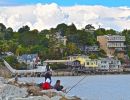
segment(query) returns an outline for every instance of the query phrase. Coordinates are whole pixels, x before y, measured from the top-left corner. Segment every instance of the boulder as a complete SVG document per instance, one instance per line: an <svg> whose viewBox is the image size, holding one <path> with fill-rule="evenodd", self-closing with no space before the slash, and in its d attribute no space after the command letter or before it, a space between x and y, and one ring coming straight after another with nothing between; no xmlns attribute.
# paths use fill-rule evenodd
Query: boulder
<svg viewBox="0 0 130 100"><path fill-rule="evenodd" d="M8 83L8 81L2 77L0 77L0 84L4 84Z"/></svg>
<svg viewBox="0 0 130 100"><path fill-rule="evenodd" d="M76 96L69 96L65 95L67 96L61 98L60 100L82 100Z"/></svg>
<svg viewBox="0 0 130 100"><path fill-rule="evenodd" d="M55 96L51 97L51 100L59 100L63 97L61 96Z"/></svg>
<svg viewBox="0 0 130 100"><path fill-rule="evenodd" d="M41 93L42 93L50 97L50 98L56 96L65 96L65 93L61 92L62 91L57 91L54 89L50 89L48 90L42 90Z"/></svg>
<svg viewBox="0 0 130 100"><path fill-rule="evenodd" d="M26 98L22 98L18 97L19 98L15 98L12 100L50 100L50 98L45 95L43 96L31 96Z"/></svg>
<svg viewBox="0 0 130 100"><path fill-rule="evenodd" d="M27 90L26 88L20 88L13 85L5 84L4 84L0 86L0 98L1 96L2 100L6 100L6 98L11 96L14 97L26 97L28 95Z"/></svg>

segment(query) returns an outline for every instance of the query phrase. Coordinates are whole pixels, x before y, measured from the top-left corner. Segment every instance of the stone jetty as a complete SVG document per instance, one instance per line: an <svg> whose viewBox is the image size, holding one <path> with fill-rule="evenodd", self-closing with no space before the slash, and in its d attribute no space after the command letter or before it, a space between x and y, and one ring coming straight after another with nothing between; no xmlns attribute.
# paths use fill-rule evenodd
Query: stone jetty
<svg viewBox="0 0 130 100"><path fill-rule="evenodd" d="M33 83L18 83L16 82L12 79L7 80L2 77L0 77L0 100L82 100L78 97L74 96L69 96L64 93L60 91L60 92L53 89L47 90L42 90L37 86Z"/></svg>

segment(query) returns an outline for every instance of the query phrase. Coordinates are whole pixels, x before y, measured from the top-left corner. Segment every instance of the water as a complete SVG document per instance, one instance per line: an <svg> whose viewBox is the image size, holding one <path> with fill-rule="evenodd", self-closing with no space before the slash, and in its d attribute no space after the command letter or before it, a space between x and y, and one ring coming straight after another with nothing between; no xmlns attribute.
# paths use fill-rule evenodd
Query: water
<svg viewBox="0 0 130 100"><path fill-rule="evenodd" d="M130 100L130 75L96 75L94 76L88 76L83 80L74 88L67 94L71 95L75 95L80 97L84 100ZM62 84L67 88L71 88L74 85L81 79L85 76L78 76L68 77L64 76L66 77L52 77L52 85L54 85L55 81L58 79L60 79ZM45 80L43 79L45 78L21 78L20 81L33 82L39 83Z"/></svg>

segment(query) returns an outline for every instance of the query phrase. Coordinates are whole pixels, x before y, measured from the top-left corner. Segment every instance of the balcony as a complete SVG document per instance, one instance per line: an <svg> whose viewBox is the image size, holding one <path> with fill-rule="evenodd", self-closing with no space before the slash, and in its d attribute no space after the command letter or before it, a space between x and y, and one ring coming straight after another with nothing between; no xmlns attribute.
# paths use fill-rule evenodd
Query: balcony
<svg viewBox="0 0 130 100"><path fill-rule="evenodd" d="M116 48L115 51L118 52L124 52L126 50L122 48Z"/></svg>
<svg viewBox="0 0 130 100"><path fill-rule="evenodd" d="M123 44L109 44L108 42L107 47L114 48L125 48L127 46Z"/></svg>
<svg viewBox="0 0 130 100"><path fill-rule="evenodd" d="M119 41L124 42L125 40L125 36L109 36L108 39L108 41Z"/></svg>

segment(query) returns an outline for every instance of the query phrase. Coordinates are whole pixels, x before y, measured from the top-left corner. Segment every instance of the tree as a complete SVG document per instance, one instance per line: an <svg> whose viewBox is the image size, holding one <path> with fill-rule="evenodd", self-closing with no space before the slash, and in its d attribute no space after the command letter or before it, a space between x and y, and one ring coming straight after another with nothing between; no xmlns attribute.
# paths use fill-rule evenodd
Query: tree
<svg viewBox="0 0 130 100"><path fill-rule="evenodd" d="M89 58L92 59L98 59L98 56L97 55L92 53L92 54L89 55Z"/></svg>
<svg viewBox="0 0 130 100"><path fill-rule="evenodd" d="M6 28L6 26L4 24L0 23L0 32L5 32Z"/></svg>
<svg viewBox="0 0 130 100"><path fill-rule="evenodd" d="M96 36L105 35L106 35L106 30L104 28L100 28L95 31L96 35Z"/></svg>
<svg viewBox="0 0 130 100"><path fill-rule="evenodd" d="M20 33L19 42L23 45L27 46L30 45L34 45L38 43L39 42L38 35L39 35L37 30L33 30L31 31L25 32L21 34Z"/></svg>
<svg viewBox="0 0 130 100"><path fill-rule="evenodd" d="M64 36L68 27L66 24L62 23L63 24L58 24L56 28L57 31L60 31L62 36Z"/></svg>
<svg viewBox="0 0 130 100"><path fill-rule="evenodd" d="M28 32L30 29L30 27L26 25L21 28L19 29L18 30L19 33Z"/></svg>
<svg viewBox="0 0 130 100"><path fill-rule="evenodd" d="M78 33L78 43L81 45L92 45L96 44L96 39L95 39L94 35L89 32L87 32L83 30L79 30Z"/></svg>
<svg viewBox="0 0 130 100"><path fill-rule="evenodd" d="M8 40L8 42L7 42L9 46L9 51L13 52L15 54L16 49L18 45L17 41L13 40Z"/></svg>
<svg viewBox="0 0 130 100"><path fill-rule="evenodd" d="M19 69L19 65L21 64L19 64L17 59L16 56L8 56L4 58L13 68L18 69Z"/></svg>
<svg viewBox="0 0 130 100"><path fill-rule="evenodd" d="M16 51L16 55L18 56L22 55L25 51L25 49L22 45L18 45Z"/></svg>
<svg viewBox="0 0 130 100"><path fill-rule="evenodd" d="M102 49L100 49L99 54L100 57L106 57L107 56L105 51Z"/></svg>
<svg viewBox="0 0 130 100"><path fill-rule="evenodd" d="M130 30L123 30L122 33L123 37L124 35L126 39L126 44L129 45L130 45Z"/></svg>
<svg viewBox="0 0 130 100"><path fill-rule="evenodd" d="M2 52L6 52L9 51L9 46L6 40L2 40L4 41L1 41L0 45L1 43L1 50Z"/></svg>
<svg viewBox="0 0 130 100"><path fill-rule="evenodd" d="M5 30L8 32L13 33L13 29L10 27L9 27Z"/></svg>
<svg viewBox="0 0 130 100"><path fill-rule="evenodd" d="M4 39L4 37L6 30L6 26L4 24L0 23L0 39Z"/></svg>
<svg viewBox="0 0 130 100"><path fill-rule="evenodd" d="M70 36L68 35L76 34L77 29L75 25L72 23L73 24L69 25L66 31L66 34L64 35Z"/></svg>
<svg viewBox="0 0 130 100"><path fill-rule="evenodd" d="M92 24L89 24L85 26L85 30L94 30L95 28L96 27L92 26Z"/></svg>
<svg viewBox="0 0 130 100"><path fill-rule="evenodd" d="M116 31L112 29L108 29L110 30L106 30L106 34L109 35L107 34L116 35Z"/></svg>
<svg viewBox="0 0 130 100"><path fill-rule="evenodd" d="M13 34L13 30L10 26L9 28L7 28L4 35L4 39L9 40L12 38Z"/></svg>
<svg viewBox="0 0 130 100"><path fill-rule="evenodd" d="M79 54L80 52L79 48L73 43L68 43L67 45L67 49L66 47L67 51L66 49L67 55Z"/></svg>

